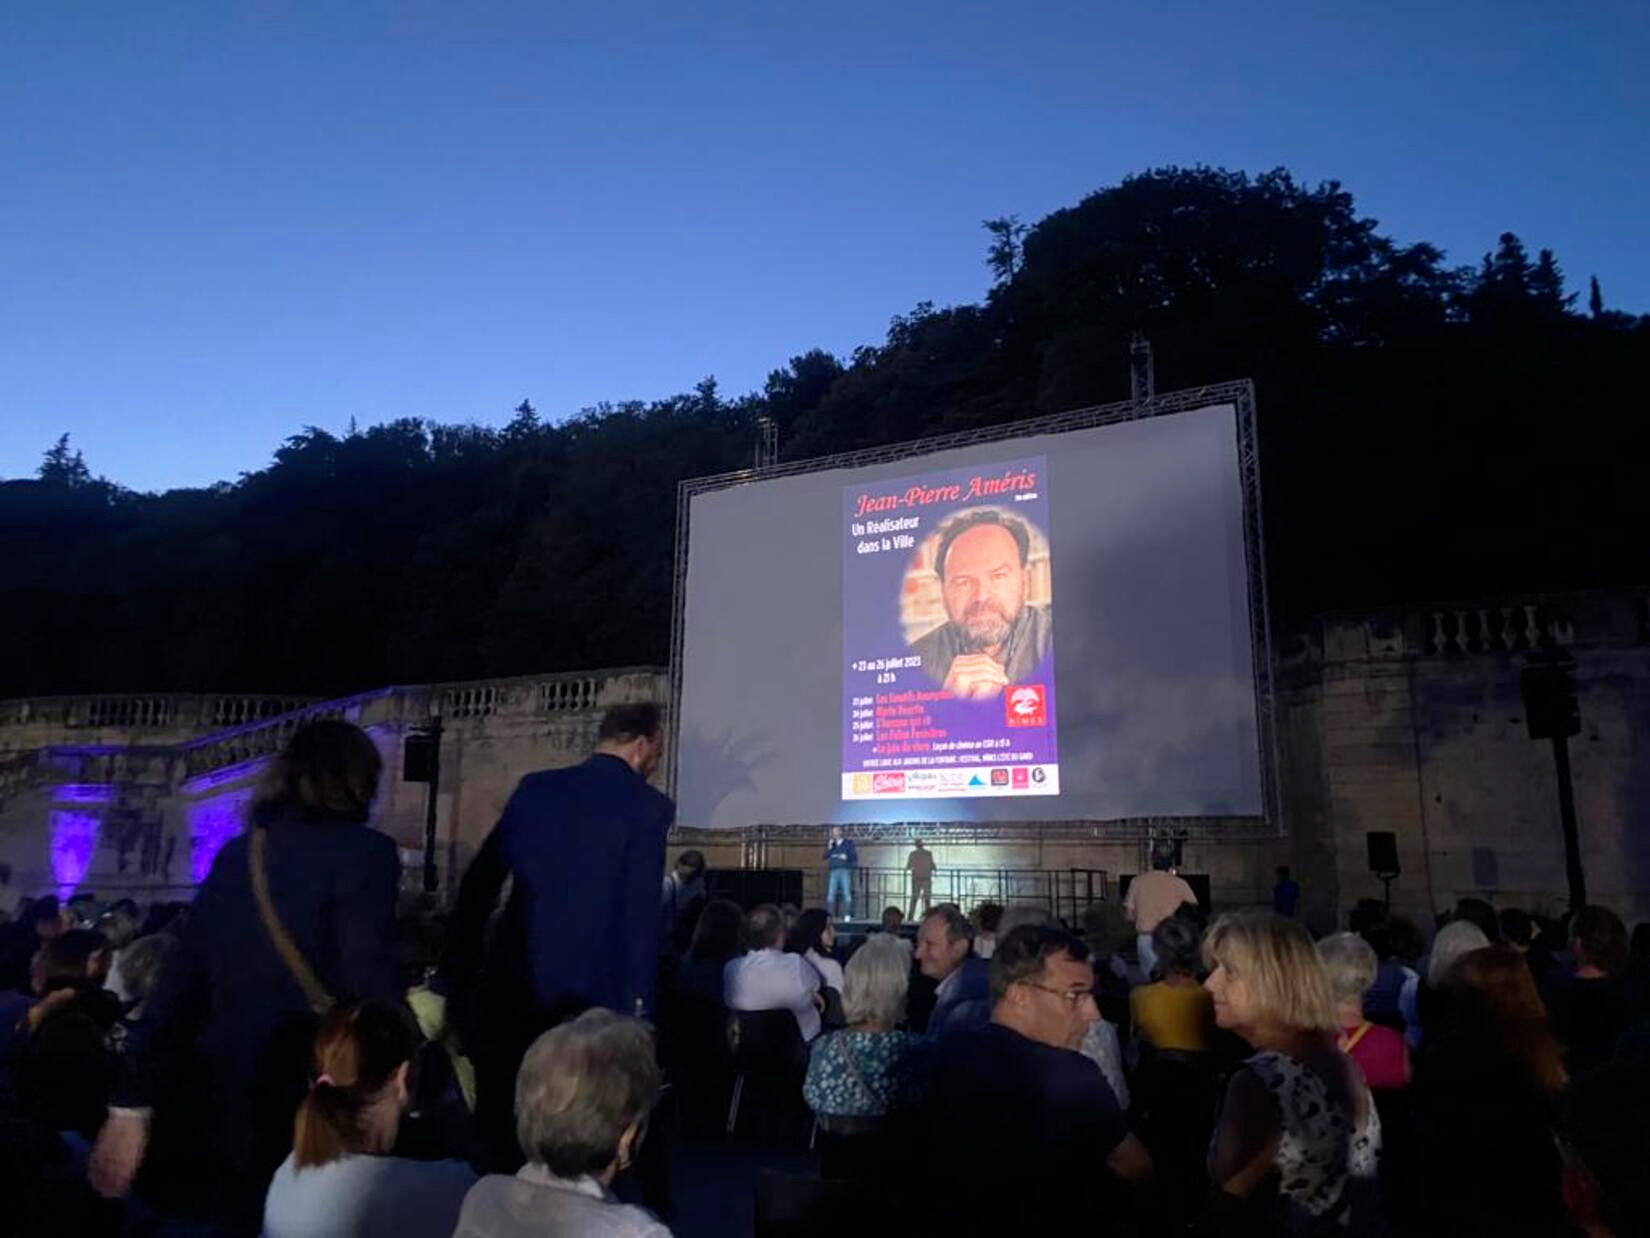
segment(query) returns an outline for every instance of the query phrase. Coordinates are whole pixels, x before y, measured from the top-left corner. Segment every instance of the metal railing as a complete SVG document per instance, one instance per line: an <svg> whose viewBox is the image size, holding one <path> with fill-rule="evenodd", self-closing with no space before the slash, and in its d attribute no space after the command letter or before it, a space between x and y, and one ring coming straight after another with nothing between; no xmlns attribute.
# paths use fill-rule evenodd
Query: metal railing
<svg viewBox="0 0 1650 1238"><path fill-rule="evenodd" d="M1041 907L1066 923L1076 925L1088 907L1109 900L1109 882L1106 870L1076 868L1056 870L1016 868L941 867L933 875L928 903L953 902L969 914L982 902ZM914 894L910 871L902 868L861 867L855 871L853 909L856 919L878 919L886 907L898 907L907 917L922 909ZM828 879L824 869L804 872L804 896L807 906L824 906Z"/></svg>

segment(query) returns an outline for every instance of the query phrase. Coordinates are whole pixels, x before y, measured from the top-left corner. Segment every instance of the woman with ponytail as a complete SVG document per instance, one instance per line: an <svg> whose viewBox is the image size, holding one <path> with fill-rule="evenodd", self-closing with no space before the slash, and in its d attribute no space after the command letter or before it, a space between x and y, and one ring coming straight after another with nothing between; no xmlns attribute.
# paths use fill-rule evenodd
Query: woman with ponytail
<svg viewBox="0 0 1650 1238"><path fill-rule="evenodd" d="M263 1238L448 1238L454 1230L465 1194L477 1179L468 1166L456 1161L415 1161L391 1156L401 1118L411 1094L410 1074L420 1037L406 1012L386 1003L370 1002L333 1007L323 1020L314 1044L314 1080L295 1117L292 1152L274 1175L265 1204Z"/></svg>

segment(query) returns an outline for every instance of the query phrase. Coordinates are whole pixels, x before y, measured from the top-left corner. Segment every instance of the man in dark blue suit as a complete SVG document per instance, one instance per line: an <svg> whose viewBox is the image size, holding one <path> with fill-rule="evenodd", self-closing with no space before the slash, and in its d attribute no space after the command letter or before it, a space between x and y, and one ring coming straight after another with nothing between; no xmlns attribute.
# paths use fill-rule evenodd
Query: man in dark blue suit
<svg viewBox="0 0 1650 1238"><path fill-rule="evenodd" d="M660 885L665 869L666 835L675 815L671 800L647 784L664 751L659 707L645 703L613 707L603 717L594 754L576 767L532 773L523 778L463 879L452 921L443 972L458 1029L477 1069L477 1123L491 1169L511 1170L522 1162L513 1119L514 1077L526 1049L542 1031L595 1005L626 1014L652 1015L656 979ZM488 925L506 878L513 880L509 898L488 946Z"/></svg>

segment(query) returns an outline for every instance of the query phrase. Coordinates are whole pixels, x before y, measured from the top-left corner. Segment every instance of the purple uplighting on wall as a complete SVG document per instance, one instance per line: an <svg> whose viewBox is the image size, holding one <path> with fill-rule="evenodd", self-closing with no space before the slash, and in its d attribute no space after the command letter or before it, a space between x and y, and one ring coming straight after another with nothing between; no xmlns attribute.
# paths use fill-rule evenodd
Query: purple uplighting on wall
<svg viewBox="0 0 1650 1238"><path fill-rule="evenodd" d="M111 784L86 783L84 784L61 784L53 789L53 799L59 803L86 804L104 804L112 802L115 797L115 789Z"/></svg>
<svg viewBox="0 0 1650 1238"><path fill-rule="evenodd" d="M50 852L52 869L60 897L69 897L75 892L87 873L96 844L99 827L99 817L96 813L68 810L56 810L50 814Z"/></svg>
<svg viewBox="0 0 1650 1238"><path fill-rule="evenodd" d="M195 802L188 810L188 830L191 843L191 878L197 885L205 879L219 850L242 830L247 802L252 794L248 787L238 794L227 794Z"/></svg>

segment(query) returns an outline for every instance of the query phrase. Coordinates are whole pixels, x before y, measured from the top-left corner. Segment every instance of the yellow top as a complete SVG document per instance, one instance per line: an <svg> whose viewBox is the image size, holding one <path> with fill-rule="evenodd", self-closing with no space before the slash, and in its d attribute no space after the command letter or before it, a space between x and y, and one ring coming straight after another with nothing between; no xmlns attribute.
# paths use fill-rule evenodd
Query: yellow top
<svg viewBox="0 0 1650 1238"><path fill-rule="evenodd" d="M1134 989L1130 997L1131 1012L1136 1035L1159 1050L1188 1051L1206 1051L1210 1048L1214 1023L1212 1000L1207 991L1199 984L1171 985L1161 981Z"/></svg>

